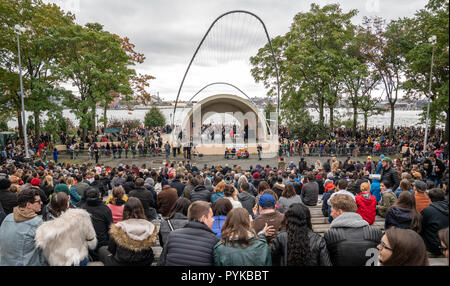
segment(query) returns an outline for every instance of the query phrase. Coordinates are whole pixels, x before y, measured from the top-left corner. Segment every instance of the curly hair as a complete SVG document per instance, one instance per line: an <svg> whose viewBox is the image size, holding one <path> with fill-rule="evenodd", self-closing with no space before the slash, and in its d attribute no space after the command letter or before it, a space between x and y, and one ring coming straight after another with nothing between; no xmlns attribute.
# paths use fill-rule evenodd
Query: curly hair
<svg viewBox="0 0 450 286"><path fill-rule="evenodd" d="M284 223L286 226L286 230L288 238L287 249L288 254L287 265L292 266L306 266L310 265L311 257L310 243L308 233L312 231L311 218L310 210L304 205L300 203L296 203L291 205L285 214Z"/></svg>

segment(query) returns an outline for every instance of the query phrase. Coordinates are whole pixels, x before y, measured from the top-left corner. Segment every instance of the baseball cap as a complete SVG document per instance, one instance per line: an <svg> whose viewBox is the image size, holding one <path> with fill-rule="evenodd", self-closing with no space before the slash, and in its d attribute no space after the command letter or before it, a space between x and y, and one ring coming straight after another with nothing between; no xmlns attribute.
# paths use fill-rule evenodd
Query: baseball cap
<svg viewBox="0 0 450 286"><path fill-rule="evenodd" d="M424 181L420 180L414 180L416 181L412 185L416 187L418 191L425 191L427 187L427 185Z"/></svg>
<svg viewBox="0 0 450 286"><path fill-rule="evenodd" d="M388 162L392 162L391 158L389 157L385 157L381 160Z"/></svg>
<svg viewBox="0 0 450 286"><path fill-rule="evenodd" d="M275 207L276 202L273 196L269 194L262 194L258 202L258 205L262 207Z"/></svg>
<svg viewBox="0 0 450 286"><path fill-rule="evenodd" d="M384 159L385 158L384 154L381 154L380 157L380 159Z"/></svg>

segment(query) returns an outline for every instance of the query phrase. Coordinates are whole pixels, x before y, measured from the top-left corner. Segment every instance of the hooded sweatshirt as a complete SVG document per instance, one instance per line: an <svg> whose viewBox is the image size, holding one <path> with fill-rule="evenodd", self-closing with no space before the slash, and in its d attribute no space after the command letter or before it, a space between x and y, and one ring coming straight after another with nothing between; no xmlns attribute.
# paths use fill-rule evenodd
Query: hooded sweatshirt
<svg viewBox="0 0 450 286"><path fill-rule="evenodd" d="M253 212L253 208L255 204L255 197L250 194L247 192L242 192L237 195L237 196L242 205L243 208L247 209L247 210L252 217L253 219L254 215Z"/></svg>
<svg viewBox="0 0 450 286"><path fill-rule="evenodd" d="M357 206L357 213L361 215L361 217L365 220L371 225L374 223L376 215L376 208L377 202L375 196L371 195L370 191L365 193L361 193L355 198Z"/></svg>
<svg viewBox="0 0 450 286"><path fill-rule="evenodd" d="M420 234L424 240L426 246L428 251L434 254L442 254L439 248L440 244L440 240L438 236L438 232L439 230L449 226L449 210L448 203L445 201L432 202L432 203L422 211L422 230Z"/></svg>
<svg viewBox="0 0 450 286"><path fill-rule="evenodd" d="M339 228L343 227L348 228L358 228L363 227L369 225L368 222L363 219L362 216L357 213L351 212L344 212L339 216L335 219L332 222L330 226L332 228Z"/></svg>
<svg viewBox="0 0 450 286"><path fill-rule="evenodd" d="M402 208L397 206L394 206L387 210L385 221L385 230L392 226L404 229L410 229L411 224L412 220L412 215L411 210Z"/></svg>

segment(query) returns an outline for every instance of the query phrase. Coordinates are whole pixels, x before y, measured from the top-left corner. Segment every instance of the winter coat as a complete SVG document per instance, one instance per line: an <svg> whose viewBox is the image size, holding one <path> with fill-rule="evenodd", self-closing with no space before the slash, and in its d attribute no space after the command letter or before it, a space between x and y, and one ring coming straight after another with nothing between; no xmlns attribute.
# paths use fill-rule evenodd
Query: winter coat
<svg viewBox="0 0 450 286"><path fill-rule="evenodd" d="M238 200L236 200L232 197L226 197L224 196L225 199L228 199L231 203L234 209L235 208L242 208L242 205L240 201Z"/></svg>
<svg viewBox="0 0 450 286"><path fill-rule="evenodd" d="M226 219L226 216L222 215L218 215L220 216L213 216L214 220L213 224L212 225L212 231L216 234L219 239L221 238L221 231L224 223Z"/></svg>
<svg viewBox="0 0 450 286"><path fill-rule="evenodd" d="M55 219L45 222L37 229L35 238L36 242L36 246L43 250L43 253L47 261L50 266L66 266L77 265L88 256L88 249L95 249L97 242L96 235L89 213L82 209L69 209Z"/></svg>
<svg viewBox="0 0 450 286"><path fill-rule="evenodd" d="M189 200L191 200L190 193L191 195L191 191L195 188L189 181L189 184L188 182L184 188L183 193L183 197L184 197Z"/></svg>
<svg viewBox="0 0 450 286"><path fill-rule="evenodd" d="M245 247L241 247L236 241L234 247L229 243L218 242L214 247L214 265L217 266L271 266L272 264L270 249L267 243L264 239L254 237L249 240L250 244Z"/></svg>
<svg viewBox="0 0 450 286"><path fill-rule="evenodd" d="M377 228L369 225L359 214L351 212L345 212L333 220L330 226L330 229L325 232L324 236L333 266L365 266L368 259L366 255L368 249L375 248L381 242L382 232Z"/></svg>
<svg viewBox="0 0 450 286"><path fill-rule="evenodd" d="M383 169L382 170L381 178L381 182L385 181L385 180L390 182L392 191L393 190L397 190L400 184L400 181L397 170L394 167L390 166L387 170Z"/></svg>
<svg viewBox="0 0 450 286"><path fill-rule="evenodd" d="M394 206L390 208L389 208L387 212L386 213L384 230L388 229L388 228L393 226L399 228L405 229L409 229L411 228L412 216L411 210L398 207L399 206Z"/></svg>
<svg viewBox="0 0 450 286"><path fill-rule="evenodd" d="M209 190L208 190L202 185L198 185L191 191L190 196L191 199L190 199L192 203L196 201L201 201L210 202L211 198L211 194Z"/></svg>
<svg viewBox="0 0 450 286"><path fill-rule="evenodd" d="M397 198L393 192L391 191L384 194L382 194L382 197L381 204L380 204L376 206L376 210L379 215L383 217L386 217L386 213L388 209L392 206L393 206L397 199Z"/></svg>
<svg viewBox="0 0 450 286"><path fill-rule="evenodd" d="M158 193L157 198L158 213L162 215L164 217L168 216L171 209L173 205L174 205L178 198L177 191L176 189L169 186L170 185L165 185L162 190L162 191Z"/></svg>
<svg viewBox="0 0 450 286"><path fill-rule="evenodd" d="M438 231L449 226L449 213L448 202L444 201L436 201L438 202L433 202L421 212L422 218L422 230L420 234L425 242L426 247L428 251L434 254L442 254L439 248L440 244L440 240L438 236Z"/></svg>
<svg viewBox="0 0 450 286"><path fill-rule="evenodd" d="M77 192L81 197L85 197L84 196L85 191L89 188L89 184L85 182L79 182L73 186L77 191Z"/></svg>
<svg viewBox="0 0 450 286"><path fill-rule="evenodd" d="M145 214L148 220L150 220L155 219L154 214L154 209L156 209L156 205L155 201L151 192L144 187L139 187L131 191L128 195L128 197L134 197L139 198L143 206Z"/></svg>
<svg viewBox="0 0 450 286"><path fill-rule="evenodd" d="M42 251L35 246L35 234L37 229L43 222L39 216L34 216L33 218L25 220L19 220L17 214L19 207L15 207L12 213L8 214L3 221L0 227L0 251L1 257L0 262L0 266L40 266L45 265L45 260L42 255Z"/></svg>
<svg viewBox="0 0 450 286"><path fill-rule="evenodd" d="M110 209L100 200L89 200L80 204L80 208L85 209L91 216L91 220L96 233L97 241L98 241L96 251L102 246L108 245L109 239L109 230L110 226L113 222L112 213Z"/></svg>
<svg viewBox="0 0 450 286"><path fill-rule="evenodd" d="M214 265L213 247L219 240L214 232L207 226L203 223L196 221L189 221L183 228L172 231L168 236L162 253L158 265L173 266L210 266Z"/></svg>
<svg viewBox="0 0 450 286"><path fill-rule="evenodd" d="M414 195L416 203L416 208L419 213L421 213L423 209L424 209L430 205L431 204L431 200L429 198L425 193L421 192L415 192L415 195Z"/></svg>
<svg viewBox="0 0 450 286"><path fill-rule="evenodd" d="M55 219L56 217L53 213L49 202L48 204L42 207L42 218L44 222ZM76 208L73 204L69 203L69 207L70 209L74 209Z"/></svg>
<svg viewBox="0 0 450 286"><path fill-rule="evenodd" d="M179 179L174 179L170 184L171 187L176 189L178 197L181 197L183 193L183 191L186 185L178 180Z"/></svg>
<svg viewBox="0 0 450 286"><path fill-rule="evenodd" d="M0 201L0 225L1 225L5 217L6 217L6 213L5 213L1 203Z"/></svg>
<svg viewBox="0 0 450 286"><path fill-rule="evenodd" d="M278 201L280 203L281 207L279 210L280 213L284 213L289 209L290 205L291 205L295 203L302 203L302 201L299 195L295 195L295 196L288 198L281 196Z"/></svg>
<svg viewBox="0 0 450 286"><path fill-rule="evenodd" d="M253 212L253 208L255 204L255 197L247 192L242 192L237 195L239 200L241 203L243 208L247 209L247 210L252 217L253 219L254 215Z"/></svg>
<svg viewBox="0 0 450 286"><path fill-rule="evenodd" d="M109 232L110 238L108 246L108 251L113 255L106 257L105 266L151 266L154 259L152 245L157 241L158 228L150 222L144 219L128 219L112 225Z"/></svg>
<svg viewBox="0 0 450 286"><path fill-rule="evenodd" d="M181 213L175 213L171 219L170 217L170 224L172 225L173 229L174 230L182 228L188 223L188 219L187 216ZM172 230L169 225L168 219L163 219L160 224L159 237L161 246L163 246L163 248L167 240L167 237Z"/></svg>
<svg viewBox="0 0 450 286"><path fill-rule="evenodd" d="M381 200L381 198L380 181L374 179L371 185L371 194L376 197L377 203Z"/></svg>
<svg viewBox="0 0 450 286"><path fill-rule="evenodd" d="M424 164L428 164L428 168L426 169L425 169L428 178L441 180L446 168L442 161L438 159L437 158L435 164L439 169L439 171L434 173L436 174L434 175L432 175L433 167L431 162L428 158L427 160L425 160Z"/></svg>
<svg viewBox="0 0 450 286"><path fill-rule="evenodd" d="M365 193L361 193L355 198L357 206L357 213L361 215L361 217L365 220L371 225L375 222L376 212L376 207L377 205L376 198L369 193L371 192L367 192Z"/></svg>
<svg viewBox="0 0 450 286"><path fill-rule="evenodd" d="M6 214L7 215L13 212L14 207L15 207L18 205L16 192L15 194L7 189L0 189L0 203L1 203Z"/></svg>
<svg viewBox="0 0 450 286"><path fill-rule="evenodd" d="M328 217L329 215L328 211L329 207L328 202L332 194L335 192L334 189L332 189L327 192L323 200L322 201L322 213L324 217Z"/></svg>
<svg viewBox="0 0 450 286"><path fill-rule="evenodd" d="M222 197L224 197L224 193L222 192L214 192L216 193L212 193L211 198L211 203L214 204L216 200Z"/></svg>
<svg viewBox="0 0 450 286"><path fill-rule="evenodd" d="M305 184L304 184L302 188L302 200L305 205L309 206L313 206L317 205L318 198L319 192L319 187L317 182L309 182Z"/></svg>
<svg viewBox="0 0 450 286"><path fill-rule="evenodd" d="M311 231L308 234L309 241L309 245L311 256L308 266L332 266L326 243L325 239L319 235ZM278 233L277 237L272 241L271 249L272 261L272 266L287 266L288 250L288 236L287 232L283 231L283 232Z"/></svg>

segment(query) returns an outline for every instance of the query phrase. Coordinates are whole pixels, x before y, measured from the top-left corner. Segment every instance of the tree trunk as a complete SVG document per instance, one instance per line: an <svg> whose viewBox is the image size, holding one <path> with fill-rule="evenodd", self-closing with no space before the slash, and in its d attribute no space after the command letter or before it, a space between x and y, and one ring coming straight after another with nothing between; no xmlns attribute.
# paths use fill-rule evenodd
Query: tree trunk
<svg viewBox="0 0 450 286"><path fill-rule="evenodd" d="M364 112L364 133L367 134L368 116L367 112Z"/></svg>
<svg viewBox="0 0 450 286"><path fill-rule="evenodd" d="M323 125L324 123L324 100L323 98L319 98L319 124Z"/></svg>
<svg viewBox="0 0 450 286"><path fill-rule="evenodd" d="M34 111L34 130L36 140L38 137L39 139L40 133L40 112L38 111Z"/></svg>
<svg viewBox="0 0 450 286"><path fill-rule="evenodd" d="M434 135L436 131L436 126L437 118L435 112L434 114L430 114L430 135Z"/></svg>
<svg viewBox="0 0 450 286"><path fill-rule="evenodd" d="M330 107L330 130L332 131L334 128L334 107Z"/></svg>
<svg viewBox="0 0 450 286"><path fill-rule="evenodd" d="M90 127L93 136L95 135L96 131L96 107L94 104L93 108L93 112L92 116L90 120L90 125L91 129Z"/></svg>
<svg viewBox="0 0 450 286"><path fill-rule="evenodd" d="M444 141L448 142L449 138L449 112L448 110L444 111L446 112L446 117L445 126Z"/></svg>
<svg viewBox="0 0 450 286"><path fill-rule="evenodd" d="M357 104L353 104L353 117L352 132L352 136L355 137L356 137L357 120L358 116L357 109Z"/></svg>
<svg viewBox="0 0 450 286"><path fill-rule="evenodd" d="M390 131L390 138L393 138L394 134L394 118L395 114L394 105L396 105L391 103L390 106L391 104L391 114Z"/></svg>
<svg viewBox="0 0 450 286"><path fill-rule="evenodd" d="M104 127L106 130L107 122L107 106L105 103L104 112Z"/></svg>

